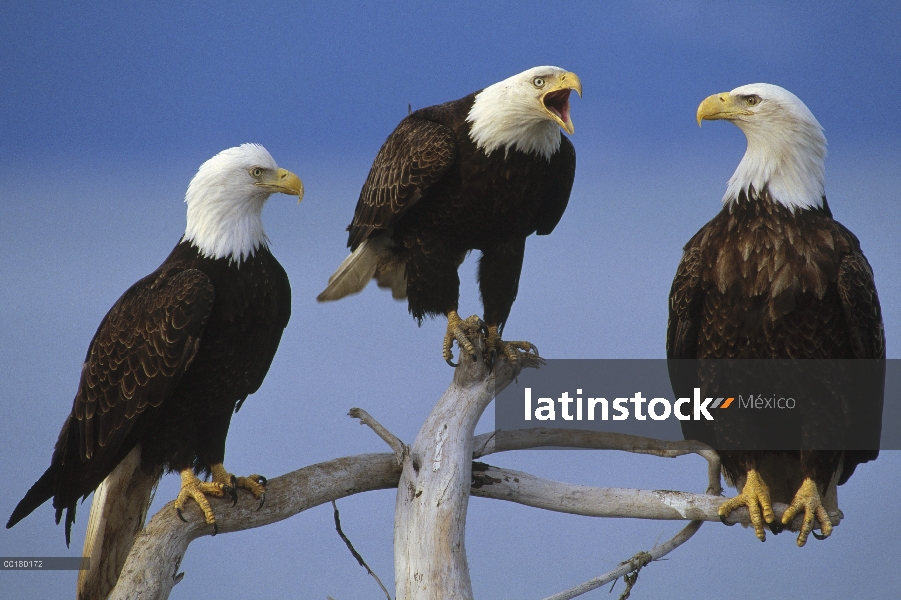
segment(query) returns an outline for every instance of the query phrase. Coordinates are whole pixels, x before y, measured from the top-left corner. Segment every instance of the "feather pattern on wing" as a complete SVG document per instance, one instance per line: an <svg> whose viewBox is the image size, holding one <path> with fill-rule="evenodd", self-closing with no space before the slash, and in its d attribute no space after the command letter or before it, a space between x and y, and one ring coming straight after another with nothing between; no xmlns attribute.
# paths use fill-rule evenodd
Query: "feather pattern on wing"
<svg viewBox="0 0 901 600"><path fill-rule="evenodd" d="M418 201L429 187L440 179L454 162L456 155L456 146L451 129L441 124L421 118L414 113L404 119L387 139L377 155L360 195L353 221L349 228L348 246L354 250L375 231L387 229Z"/></svg>

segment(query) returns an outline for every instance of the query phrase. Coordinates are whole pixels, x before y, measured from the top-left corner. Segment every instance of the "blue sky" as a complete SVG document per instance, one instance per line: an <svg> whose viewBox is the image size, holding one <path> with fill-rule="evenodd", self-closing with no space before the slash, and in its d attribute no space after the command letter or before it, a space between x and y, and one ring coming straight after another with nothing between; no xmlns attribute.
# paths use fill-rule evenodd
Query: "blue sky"
<svg viewBox="0 0 901 600"><path fill-rule="evenodd" d="M362 406L409 444L452 375L439 356L443 321L416 326L404 307L376 288L327 306L314 299L345 254L345 230L372 158L410 104L415 108L451 100L536 65L555 64L580 75L585 96L571 101L579 166L569 208L552 236L529 239L520 292L506 330L507 337L533 341L551 358L662 358L667 294L684 242L719 210L719 200L746 144L740 130L722 121L697 128L694 111L705 96L759 80L780 85L800 96L824 126L829 143L826 190L835 217L857 234L875 272L885 319L889 357L901 358L901 133L896 110L901 93L901 8L897 3L633 2L612 6L594 2L269 4L28 3L5 6L0 32L0 254L3 266L0 288L0 512L6 516L46 466L75 391L82 357L100 319L123 291L162 261L184 231L184 190L199 165L217 151L245 142L258 142L303 179L308 193L300 207L284 196L272 198L263 214L267 233L293 284L293 317L266 381L232 422L225 461L233 472L276 475L337 456L385 450L382 442L344 415L351 406ZM643 570L632 598L719 596L889 597L900 587L898 543L884 523L901 480L899 452L884 452L876 463L861 466L839 495L846 518L829 540L798 549L786 534L759 544L751 531L709 524L667 560ZM474 498L469 511L467 547L476 595L491 598L539 598L586 580L677 532L679 523L585 519ZM189 548L173 598L228 596L247 584L264 585L271 597L377 597L378 591L334 533L330 508L321 507L265 529L198 540ZM595 485L703 491L703 463L592 452L535 451L493 456L490 462L561 480ZM378 492L339 501L345 531L386 583L392 580L393 493ZM47 504L0 538L0 556L79 556L89 508L82 506L69 550ZM76 574L2 572L0 586L13 597L70 596ZM461 315L480 312L472 258L462 266ZM153 511L176 496L179 478L168 476L161 483Z"/></svg>

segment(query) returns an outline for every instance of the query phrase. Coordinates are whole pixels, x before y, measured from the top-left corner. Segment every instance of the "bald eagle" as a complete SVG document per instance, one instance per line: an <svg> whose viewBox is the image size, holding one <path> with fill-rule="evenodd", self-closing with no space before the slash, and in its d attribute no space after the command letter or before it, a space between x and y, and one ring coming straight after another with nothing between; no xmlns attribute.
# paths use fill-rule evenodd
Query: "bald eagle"
<svg viewBox="0 0 901 600"><path fill-rule="evenodd" d="M722 210L687 242L670 292L667 358L712 359L885 359L885 342L881 312L872 270L854 234L834 220L824 193L825 136L817 120L797 96L773 84L751 84L705 98L697 110L697 121L727 119L746 133L747 151L728 183ZM776 533L802 510L805 518L796 543L802 547L817 522L825 538L833 527L823 503L824 495L849 479L858 464L877 458L878 446L875 450L728 451L720 451L724 474L742 493L723 504L719 511L722 519L738 506L747 506L758 539L765 541L764 522ZM684 436L714 445L728 432L718 431L716 422L683 422ZM771 502L790 504L780 523L776 523ZM808 419L796 435L810 436L819 423ZM881 415L881 397L876 407L864 407L870 414Z"/></svg>
<svg viewBox="0 0 901 600"><path fill-rule="evenodd" d="M183 237L157 270L132 285L104 316L88 348L72 409L61 430L49 467L15 508L6 526L11 527L52 497L58 524L65 509L65 537L68 546L78 498L84 499L114 472L128 488L131 478L143 480L142 496L131 510L146 511L151 489L164 469L181 473L182 487L175 504L180 516L186 501L192 497L216 531L215 516L205 496L236 496L239 487L264 500L265 479L256 475L236 478L223 467L225 441L232 413L261 386L291 313L290 285L285 272L269 250L261 218L262 207L273 192L303 196L303 187L297 175L280 168L261 145L246 144L220 152L201 166L186 192L187 226ZM91 528L100 540L103 526L95 518L112 523L130 519L132 530L124 552L126 556L136 532L134 515L109 515L101 504L110 495L98 492L92 509ZM212 482L201 482L196 474L212 473Z"/></svg>
<svg viewBox="0 0 901 600"><path fill-rule="evenodd" d="M409 311L421 325L423 317L444 315L448 321L443 346L443 358L453 366L452 343L456 339L461 349L474 356L472 341L477 329L487 325L487 348L490 362L500 353L515 362L520 352L538 352L530 342L503 342L500 337L518 291L526 238L533 233L546 236L554 230L567 205L575 173L575 150L559 128L573 134L569 98L572 89L581 95L581 82L575 74L553 66L535 67L457 100L417 110L403 119L378 152L358 200L348 239L351 254L342 262L317 300L333 301L361 291L373 276L380 287L390 288L395 299L407 298ZM457 314L459 294L458 267L473 248L481 251L478 279L484 311L484 323L474 316L464 321Z"/></svg>

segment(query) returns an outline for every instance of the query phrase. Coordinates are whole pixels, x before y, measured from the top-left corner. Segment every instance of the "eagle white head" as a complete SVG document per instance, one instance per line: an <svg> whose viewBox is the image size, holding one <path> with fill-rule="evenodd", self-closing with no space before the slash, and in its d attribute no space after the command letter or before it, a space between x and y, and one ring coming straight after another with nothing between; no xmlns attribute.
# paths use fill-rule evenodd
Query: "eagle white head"
<svg viewBox="0 0 901 600"><path fill-rule="evenodd" d="M229 258L239 264L246 258L252 256L261 245L269 245L262 225L261 212L266 201L272 193L283 193L297 196L301 200L304 192L301 180L292 172L279 168L267 150L259 144L243 144L225 150L203 163L189 185L185 197L187 205L187 225L183 239L198 248L203 256L213 258Z"/></svg>
<svg viewBox="0 0 901 600"><path fill-rule="evenodd" d="M711 95L700 104L697 113L697 121L724 119L729 120L743 131L747 139L746 153L729 181L723 200L724 205L734 201L743 189L746 193L751 185L758 191L766 187L774 200L792 209L822 207L824 194L826 142L822 127L804 103L792 93L778 86L764 83L755 83L736 88L730 92Z"/></svg>
<svg viewBox="0 0 901 600"><path fill-rule="evenodd" d="M573 89L581 96L582 90L581 82L576 74L554 66L541 66L530 69L487 87L477 94L466 120L472 123L470 137L487 155L502 147L508 154L511 149L539 155L549 159L559 148L561 136L557 127L561 127L571 135L575 129L570 117L569 96Z"/></svg>

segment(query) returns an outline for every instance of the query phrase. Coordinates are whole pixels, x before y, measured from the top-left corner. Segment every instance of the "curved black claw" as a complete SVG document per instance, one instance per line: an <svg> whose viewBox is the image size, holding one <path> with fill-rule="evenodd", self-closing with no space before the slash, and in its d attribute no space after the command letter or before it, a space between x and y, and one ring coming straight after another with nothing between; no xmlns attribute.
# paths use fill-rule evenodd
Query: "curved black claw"
<svg viewBox="0 0 901 600"><path fill-rule="evenodd" d="M260 483L264 488L266 487L268 482L267 478L261 475L258 475L258 483Z"/></svg>
<svg viewBox="0 0 901 600"><path fill-rule="evenodd" d="M459 366L459 363L455 363L450 359L446 359L447 364L452 367L455 368Z"/></svg>
<svg viewBox="0 0 901 600"><path fill-rule="evenodd" d="M737 523L731 522L729 522L726 515L719 515L719 517L721 521L724 525L730 526L730 527L735 525Z"/></svg>
<svg viewBox="0 0 901 600"><path fill-rule="evenodd" d="M260 497L260 501L258 506L257 511L261 509L265 501L266 494L263 492Z"/></svg>
<svg viewBox="0 0 901 600"><path fill-rule="evenodd" d="M824 540L829 536L821 534L820 534L815 531L811 531L811 534L818 540Z"/></svg>
<svg viewBox="0 0 901 600"><path fill-rule="evenodd" d="M176 511L178 516L183 522L187 523L188 521L183 517L182 512L180 508L176 508Z"/></svg>
<svg viewBox="0 0 901 600"><path fill-rule="evenodd" d="M777 520L772 521L774 522L767 524L770 530L774 535L778 535L780 533L785 530L785 526Z"/></svg>
<svg viewBox="0 0 901 600"><path fill-rule="evenodd" d="M212 536L216 536L218 533L218 526L217 522L214 521L213 524L214 530L214 534L213 532Z"/></svg>
<svg viewBox="0 0 901 600"><path fill-rule="evenodd" d="M236 478L233 474L231 477L231 486L225 486L223 490L226 494L230 495L233 500L233 507L237 504L238 499L237 488L237 483Z"/></svg>

